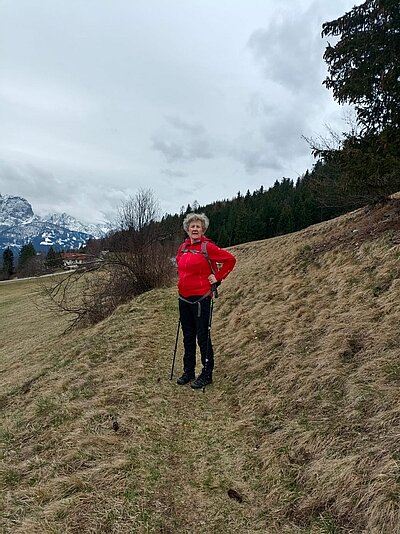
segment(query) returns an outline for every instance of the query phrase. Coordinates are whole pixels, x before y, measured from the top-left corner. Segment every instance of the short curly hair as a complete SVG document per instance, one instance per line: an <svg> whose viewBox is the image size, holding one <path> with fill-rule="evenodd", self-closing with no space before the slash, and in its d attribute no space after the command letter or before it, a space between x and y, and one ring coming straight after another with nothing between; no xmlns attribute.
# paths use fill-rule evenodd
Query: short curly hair
<svg viewBox="0 0 400 534"><path fill-rule="evenodd" d="M183 223L183 227L186 233L188 232L189 226L191 222L196 221L200 221L204 232L208 229L209 224L209 220L207 216L203 213L200 214L196 213L190 213L184 218Z"/></svg>

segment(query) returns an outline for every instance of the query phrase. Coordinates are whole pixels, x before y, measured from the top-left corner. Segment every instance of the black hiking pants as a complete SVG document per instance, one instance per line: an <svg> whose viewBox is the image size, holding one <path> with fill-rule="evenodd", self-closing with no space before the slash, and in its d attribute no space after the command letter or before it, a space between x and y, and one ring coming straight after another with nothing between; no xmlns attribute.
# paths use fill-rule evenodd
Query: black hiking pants
<svg viewBox="0 0 400 534"><path fill-rule="evenodd" d="M184 371L192 376L195 372L196 360L196 339L199 346L203 368L203 373L211 375L214 367L214 356L212 344L209 332L209 325L211 309L211 297L206 297L200 301L197 295L192 297L185 297L185 300L179 299L179 310L184 342L184 359L183 357Z"/></svg>

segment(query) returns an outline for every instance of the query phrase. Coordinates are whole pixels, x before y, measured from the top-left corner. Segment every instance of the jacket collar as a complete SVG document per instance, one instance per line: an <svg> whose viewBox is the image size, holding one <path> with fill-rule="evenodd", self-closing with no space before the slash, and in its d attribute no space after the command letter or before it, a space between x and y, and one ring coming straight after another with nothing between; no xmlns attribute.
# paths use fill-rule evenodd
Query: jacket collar
<svg viewBox="0 0 400 534"><path fill-rule="evenodd" d="M204 236L199 239L195 241L193 242L195 243L191 243L191 241L189 237L185 239L185 244L190 245L194 245L199 244L205 241L210 241L210 239Z"/></svg>

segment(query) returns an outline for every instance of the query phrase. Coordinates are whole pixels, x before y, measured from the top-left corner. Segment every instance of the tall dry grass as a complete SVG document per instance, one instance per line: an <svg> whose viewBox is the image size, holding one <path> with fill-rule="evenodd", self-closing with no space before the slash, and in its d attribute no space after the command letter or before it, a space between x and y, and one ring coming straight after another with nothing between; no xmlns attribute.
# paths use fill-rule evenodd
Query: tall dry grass
<svg viewBox="0 0 400 534"><path fill-rule="evenodd" d="M231 414L226 410L222 391L217 390L198 394L188 387L180 388L169 377L177 319L177 302L175 289L157 290L136 299L119 309L113 316L91 329L60 336L64 325L55 317L40 318L28 295L35 292L34 282L25 282L26 292L9 286L5 305L16 321L20 311L24 314L18 324L18 338L3 340L3 349L8 356L1 362L2 453L1 474L2 517L1 530L8 533L72 533L223 532L227 521L236 532L268 532L265 516L259 513L259 501L245 463L250 463L251 452L241 448L241 437L235 434ZM228 497L231 489L245 496L246 505ZM178 353L175 379L179 370L182 353Z"/></svg>
<svg viewBox="0 0 400 534"><path fill-rule="evenodd" d="M318 225L301 232L272 240L243 245L236 248L238 264L235 274L226 283L217 318L218 345L224 352L224 372L237 398L238 432L246 431L257 447L262 468L262 480L258 490L264 494L263 510L272 514L283 527L289 519L300 529L321 529L326 532L400 533L400 408L399 395L400 375L400 341L398 328L400 317L400 212L398 200L370 211L360 210L334 221Z"/></svg>
<svg viewBox="0 0 400 534"><path fill-rule="evenodd" d="M32 299L37 294L34 280L0 286L0 320L2 439L2 530L7 533L248 533L360 533L383 534L400 532L399 421L400 345L398 331L400 312L399 250L400 234L398 202L368 211L362 210L291 235L236 247L237 267L221 287L214 311L213 335L216 352L215 382L202 394L168 380L178 319L175 288L152 291L119 308L111 317L92 328L62 336L65 320L37 310ZM180 371L180 348L175 376Z"/></svg>

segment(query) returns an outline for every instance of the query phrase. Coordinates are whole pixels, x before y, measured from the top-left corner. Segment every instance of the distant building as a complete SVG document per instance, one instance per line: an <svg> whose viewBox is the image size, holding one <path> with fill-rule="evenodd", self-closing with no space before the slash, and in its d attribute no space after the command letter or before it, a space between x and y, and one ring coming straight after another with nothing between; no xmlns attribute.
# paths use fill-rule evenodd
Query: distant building
<svg viewBox="0 0 400 534"><path fill-rule="evenodd" d="M61 255L64 269L73 270L83 266L86 264L89 266L89 264L93 264L96 260L94 256L87 254L72 252L63 252Z"/></svg>

